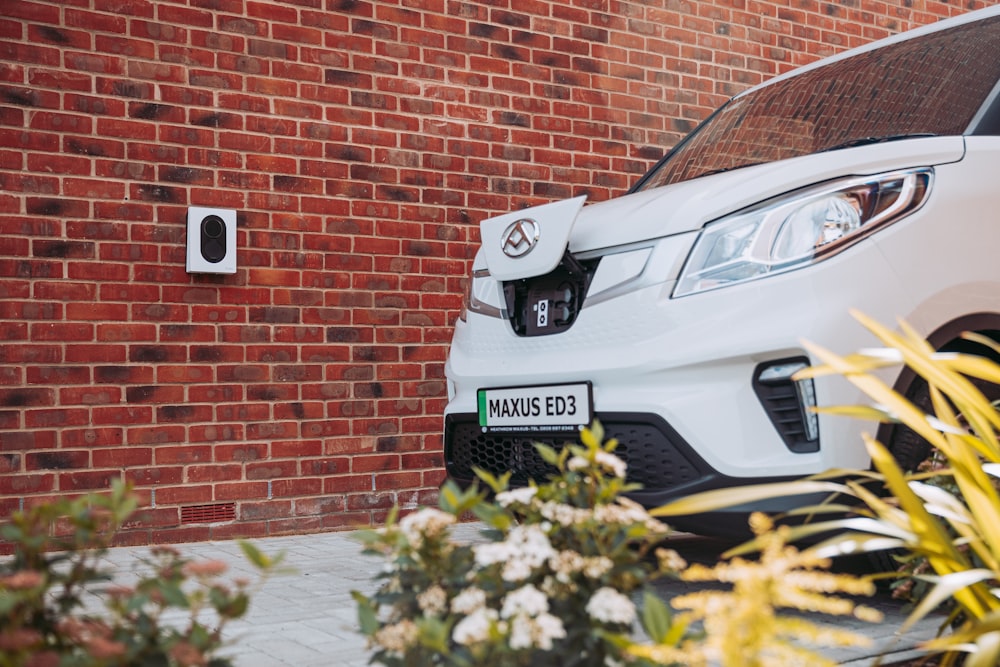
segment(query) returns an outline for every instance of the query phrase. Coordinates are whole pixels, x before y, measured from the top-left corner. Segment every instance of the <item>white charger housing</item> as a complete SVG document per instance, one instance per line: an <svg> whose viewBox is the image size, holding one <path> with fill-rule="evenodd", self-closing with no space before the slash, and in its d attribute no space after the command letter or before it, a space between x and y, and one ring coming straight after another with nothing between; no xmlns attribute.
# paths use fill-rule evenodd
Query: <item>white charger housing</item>
<svg viewBox="0 0 1000 667"><path fill-rule="evenodd" d="M236 238L237 216L235 210L197 207L189 207L187 219L187 239L186 272L191 273L233 274L237 271L236 252Z"/></svg>

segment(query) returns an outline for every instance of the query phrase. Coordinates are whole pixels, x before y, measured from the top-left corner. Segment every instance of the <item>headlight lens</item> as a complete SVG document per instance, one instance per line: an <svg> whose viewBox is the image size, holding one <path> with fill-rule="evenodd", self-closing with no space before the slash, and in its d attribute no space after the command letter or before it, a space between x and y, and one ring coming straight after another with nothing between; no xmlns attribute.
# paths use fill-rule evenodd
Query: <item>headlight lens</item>
<svg viewBox="0 0 1000 667"><path fill-rule="evenodd" d="M678 297L739 283L794 269L819 261L848 247L881 227L904 217L921 206L930 190L933 170L928 168L902 171L838 181L802 190L773 199L707 225L695 242L679 278L673 296Z"/></svg>
<svg viewBox="0 0 1000 667"><path fill-rule="evenodd" d="M499 307L490 303L491 298L496 292L496 283L492 279L487 269L474 267L472 273L467 279L463 298L463 302L459 317L462 322L467 321L469 312L497 318L501 317L501 311ZM492 300L496 300L495 295Z"/></svg>

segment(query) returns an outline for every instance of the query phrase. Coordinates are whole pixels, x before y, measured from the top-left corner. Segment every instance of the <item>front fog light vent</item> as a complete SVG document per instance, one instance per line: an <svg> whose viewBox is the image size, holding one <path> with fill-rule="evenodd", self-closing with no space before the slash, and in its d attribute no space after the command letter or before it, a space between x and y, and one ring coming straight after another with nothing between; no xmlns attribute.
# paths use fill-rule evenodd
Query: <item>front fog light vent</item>
<svg viewBox="0 0 1000 667"><path fill-rule="evenodd" d="M760 365L755 370L753 383L754 389L765 411L788 448L797 454L819 451L819 437L818 416L813 410L816 406L815 388L812 379L796 381L792 379L793 375L809 365L805 356L768 362Z"/></svg>

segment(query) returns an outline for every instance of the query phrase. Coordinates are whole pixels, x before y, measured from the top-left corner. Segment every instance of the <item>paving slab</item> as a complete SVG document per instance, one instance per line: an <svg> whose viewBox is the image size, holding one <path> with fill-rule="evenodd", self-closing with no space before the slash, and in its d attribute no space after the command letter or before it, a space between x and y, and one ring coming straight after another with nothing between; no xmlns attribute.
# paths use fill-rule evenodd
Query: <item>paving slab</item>
<svg viewBox="0 0 1000 667"><path fill-rule="evenodd" d="M254 592L247 616L228 625L224 636L231 644L222 654L233 657L236 667L364 667L371 657L358 626L352 590L373 594L377 585L374 578L384 563L381 558L364 554L354 532L337 532L264 538L249 540L264 553L273 556L283 553L286 571L273 576ZM877 626L854 619L813 618L869 636L875 641L870 649L837 649L825 653L846 667L870 666L878 655L885 653L894 659L884 659L884 664L917 655L913 649L920 640L933 637L941 620L939 616L926 619L904 635L897 634L907 611L902 604L883 595L866 603L886 613L886 620ZM246 560L236 540L175 545L187 557L225 561L230 565L227 577L257 579L255 568ZM149 547L121 547L110 550L102 563L114 571L117 582L127 584L145 568L141 560L149 555ZM457 526L456 539L475 540L482 525L473 523ZM686 537L677 541L683 556Z"/></svg>

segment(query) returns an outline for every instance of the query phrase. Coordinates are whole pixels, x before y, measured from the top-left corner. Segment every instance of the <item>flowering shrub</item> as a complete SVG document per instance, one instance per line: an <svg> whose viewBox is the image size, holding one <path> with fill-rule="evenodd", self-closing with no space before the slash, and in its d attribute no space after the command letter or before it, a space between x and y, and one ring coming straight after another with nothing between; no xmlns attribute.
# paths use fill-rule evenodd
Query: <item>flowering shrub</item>
<svg viewBox="0 0 1000 667"><path fill-rule="evenodd" d="M389 560L372 598L355 591L361 627L374 649L373 662L391 666L440 665L474 667L538 665L685 665L714 664L730 667L754 665L829 665L794 642L858 644L865 639L848 633L825 632L805 621L776 617L774 609L780 607L873 617L845 600L827 596L838 591L870 594L872 585L820 571L828 562L786 546L779 532L759 563L737 560L713 569L686 565L675 552L659 547L669 529L622 495L632 488L625 483L625 464L613 454L616 442L602 443L602 431L597 424L581 433L582 446L568 446L560 452L539 445L540 454L559 471L548 483L508 490L507 479L478 473L496 495L493 503L475 489L463 491L448 483L441 491L441 509L425 508L361 535L367 552L382 554ZM697 581L708 579L735 583L733 591L675 598L676 616L648 585L665 574ZM452 526L469 511L487 524L482 539L461 544L452 537ZM652 644L637 643L637 620Z"/></svg>
<svg viewBox="0 0 1000 667"><path fill-rule="evenodd" d="M244 616L249 604L248 582L238 581L230 586L219 579L227 567L223 562L189 560L172 547L155 547L147 564L152 572L139 578L134 586L113 585L111 573L102 571L99 564L116 532L135 509L136 502L125 485L115 483L110 494L85 496L74 500L63 499L14 514L11 522L0 529L3 538L15 544L14 556L0 562L0 667L124 667L128 666L187 667L226 667L231 661L214 655L223 646L221 634L227 621ZM278 564L248 544L243 544L244 554L265 573ZM96 594L105 604L103 611L88 611L84 604L84 594ZM205 622L203 612L211 612L214 622ZM187 620L177 614L178 609L187 612Z"/></svg>
<svg viewBox="0 0 1000 667"><path fill-rule="evenodd" d="M479 473L496 495L493 504L477 488L464 491L449 483L441 491L441 509L425 508L361 536L368 552L380 553L390 558L379 588L372 598L355 592L362 629L375 648L374 661L387 665L607 665L624 659L638 611L632 596L667 568L649 557L669 529L622 495L627 489L624 463L613 455L614 440L602 445L600 426L582 432L582 446L569 446L559 452L539 446L542 456L560 472L547 484L508 490L507 479ZM451 535L452 526L467 512L472 512L488 526L482 539L460 544ZM661 560L666 563L672 554L661 550Z"/></svg>

